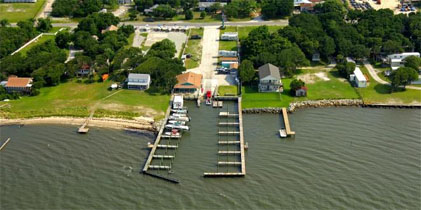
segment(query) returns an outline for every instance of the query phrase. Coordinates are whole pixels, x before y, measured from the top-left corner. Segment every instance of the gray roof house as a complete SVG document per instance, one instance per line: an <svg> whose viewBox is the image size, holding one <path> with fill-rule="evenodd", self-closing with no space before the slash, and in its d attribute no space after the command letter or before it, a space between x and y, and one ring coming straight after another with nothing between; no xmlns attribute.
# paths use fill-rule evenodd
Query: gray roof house
<svg viewBox="0 0 421 210"><path fill-rule="evenodd" d="M279 68L269 63L259 67L259 92L282 92L282 85L281 78L279 70Z"/></svg>
<svg viewBox="0 0 421 210"><path fill-rule="evenodd" d="M127 88L130 89L141 90L145 90L149 88L151 83L150 75L148 74L140 74L130 73L127 79Z"/></svg>

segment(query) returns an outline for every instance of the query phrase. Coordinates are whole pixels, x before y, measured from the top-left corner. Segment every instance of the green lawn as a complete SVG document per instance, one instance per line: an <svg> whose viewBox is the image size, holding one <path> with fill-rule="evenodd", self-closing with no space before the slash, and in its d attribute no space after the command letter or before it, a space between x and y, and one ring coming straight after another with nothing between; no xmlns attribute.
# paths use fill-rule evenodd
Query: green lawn
<svg viewBox="0 0 421 210"><path fill-rule="evenodd" d="M129 48L132 47L135 35L135 33L132 33L127 39L128 43L125 47L125 48Z"/></svg>
<svg viewBox="0 0 421 210"><path fill-rule="evenodd" d="M412 89L401 90L397 92L390 93L391 88L389 85L385 85L377 83L369 74L367 70L364 66L360 66L360 68L364 74L369 76L369 83L368 87L364 88L359 88L357 89L364 101L364 103L371 104L377 104L375 103L384 104L402 104L421 103L421 90L410 90Z"/></svg>
<svg viewBox="0 0 421 210"><path fill-rule="evenodd" d="M148 116L158 118L163 116L169 102L169 95L155 95L144 92L132 90L124 90L104 100L100 100L111 94L116 92L116 90L110 91L108 89L112 82L109 81L101 83L85 84L81 83L71 82L64 83L54 87L50 87L42 88L39 95L33 97L25 96L18 100L14 100L7 102L0 102L0 105L7 103L11 106L4 106L0 108L0 117L9 118L48 117L46 116L71 116L84 117L88 116L91 109L97 104L97 109L95 116L100 117L107 116L111 117L130 118L137 116Z"/></svg>
<svg viewBox="0 0 421 210"><path fill-rule="evenodd" d="M229 86L219 86L218 89L218 95L221 96L232 96L237 95L237 86L235 85L231 85Z"/></svg>
<svg viewBox="0 0 421 210"><path fill-rule="evenodd" d="M243 27L238 27L239 38L240 40L246 38L251 31L260 26L245 26ZM270 29L269 30L271 33L276 32L280 29L284 27L285 26L279 26L273 25L275 26L266 26Z"/></svg>
<svg viewBox="0 0 421 210"><path fill-rule="evenodd" d="M42 36L38 39L39 40L33 42L29 45L24 48L20 51L19 51L22 55L26 55L26 54L31 48L35 46L43 43L49 40L54 40L55 38L55 36L53 35L44 35Z"/></svg>
<svg viewBox="0 0 421 210"><path fill-rule="evenodd" d="M291 78L286 78L282 79L284 90L282 94L276 93L261 93L257 92L257 87L247 87L243 88L242 92L243 100L243 107L246 108L278 107L288 107L291 102L305 100L339 99L358 99L359 96L355 90L350 84L349 82L345 81L338 77L336 71L326 71L326 76L330 79L327 81L320 79L314 78L312 83L307 83L306 86L308 88L308 92L307 97L293 97L290 93L290 84L293 79ZM315 70L308 71L306 70L302 70L300 75L304 76L306 74L314 75L315 73L322 72Z"/></svg>
<svg viewBox="0 0 421 210"><path fill-rule="evenodd" d="M198 67L200 64L202 54L202 50L201 39L189 39L187 45L187 47L185 51L185 54L191 54L192 56L191 58L187 58L185 62L185 65L187 69L190 69ZM200 35L202 38L204 29L202 28L193 28L195 29L191 29L190 36L195 35Z"/></svg>
<svg viewBox="0 0 421 210"><path fill-rule="evenodd" d="M12 23L36 17L36 15L40 12L46 1L47 0L39 0L35 3L0 3L0 19L7 19Z"/></svg>

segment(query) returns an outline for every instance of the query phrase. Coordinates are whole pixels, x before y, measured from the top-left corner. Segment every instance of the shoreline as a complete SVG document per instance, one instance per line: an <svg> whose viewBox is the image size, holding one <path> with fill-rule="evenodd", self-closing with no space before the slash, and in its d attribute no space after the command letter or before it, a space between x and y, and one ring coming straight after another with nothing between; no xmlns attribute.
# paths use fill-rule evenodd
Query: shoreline
<svg viewBox="0 0 421 210"><path fill-rule="evenodd" d="M154 122L150 120L144 119L131 120L115 118L92 118L89 123L87 127L92 127L109 128L123 130L128 130L126 129L134 130L138 130L149 131L156 132L156 127ZM45 124L66 125L70 125L81 126L86 120L86 118L68 117L39 117L35 118L30 118L8 119L0 119L0 126L13 125L40 125Z"/></svg>

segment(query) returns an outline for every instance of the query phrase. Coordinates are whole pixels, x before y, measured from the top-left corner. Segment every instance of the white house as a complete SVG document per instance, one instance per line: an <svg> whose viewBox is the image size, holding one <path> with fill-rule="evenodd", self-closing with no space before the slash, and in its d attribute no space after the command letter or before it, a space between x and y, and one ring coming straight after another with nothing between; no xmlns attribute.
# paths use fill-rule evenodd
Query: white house
<svg viewBox="0 0 421 210"><path fill-rule="evenodd" d="M238 33L236 32L224 32L226 33L222 34L220 40L227 41L237 41L238 39Z"/></svg>
<svg viewBox="0 0 421 210"><path fill-rule="evenodd" d="M198 5L200 11L204 11L208 8L212 6L213 4L218 3L223 7L228 3L225 2L199 2Z"/></svg>
<svg viewBox="0 0 421 210"><path fill-rule="evenodd" d="M368 86L367 85L367 80L366 78L363 74L359 68L360 67L356 67L353 74L350 75L350 80L352 83L353 81L355 85L360 88Z"/></svg>
<svg viewBox="0 0 421 210"><path fill-rule="evenodd" d="M387 57L387 60L391 67L393 71L394 70L398 69L399 67L403 67L405 62L404 59L410 56L413 56L420 57L420 53L418 52L403 52L405 53L396 54L392 54Z"/></svg>
<svg viewBox="0 0 421 210"><path fill-rule="evenodd" d="M237 51L230 51L224 50L220 50L219 49L218 56L225 57L237 57Z"/></svg>
<svg viewBox="0 0 421 210"><path fill-rule="evenodd" d="M259 67L259 92L281 92L281 90L282 84L280 75L279 68L269 63Z"/></svg>
<svg viewBox="0 0 421 210"><path fill-rule="evenodd" d="M148 74L140 74L130 73L127 80L127 85L128 89L143 90L144 90L148 89L151 83L150 75Z"/></svg>

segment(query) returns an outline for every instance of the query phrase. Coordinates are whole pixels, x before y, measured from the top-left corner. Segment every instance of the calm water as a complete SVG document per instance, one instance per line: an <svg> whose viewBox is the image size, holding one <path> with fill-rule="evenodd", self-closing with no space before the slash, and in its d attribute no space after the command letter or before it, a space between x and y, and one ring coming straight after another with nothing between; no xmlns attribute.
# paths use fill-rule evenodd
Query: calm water
<svg viewBox="0 0 421 210"><path fill-rule="evenodd" d="M148 153L146 146L152 139L150 134L138 134L115 130L94 128L86 135L75 134L76 127L66 126L14 126L0 127L0 139L12 138L6 148L0 152L0 209L151 209L228 209L413 209L421 209L421 110L348 108L325 108L301 110L289 116L293 129L297 134L294 140L282 140L276 135L281 124L279 115L244 115L245 138L249 145L246 155L247 176L243 178L202 178L203 172L215 171L217 159L217 120L214 116L217 111L208 107L196 108L191 104L190 114L193 119L190 134L184 136L176 157L172 176L180 180L180 185L173 184L139 173Z"/></svg>

